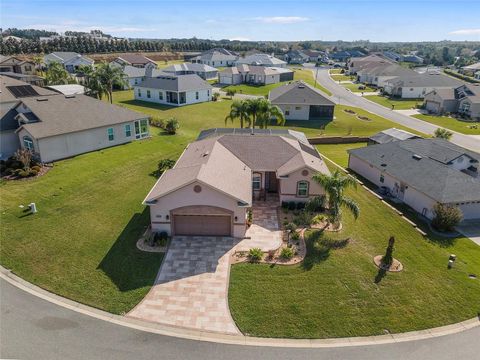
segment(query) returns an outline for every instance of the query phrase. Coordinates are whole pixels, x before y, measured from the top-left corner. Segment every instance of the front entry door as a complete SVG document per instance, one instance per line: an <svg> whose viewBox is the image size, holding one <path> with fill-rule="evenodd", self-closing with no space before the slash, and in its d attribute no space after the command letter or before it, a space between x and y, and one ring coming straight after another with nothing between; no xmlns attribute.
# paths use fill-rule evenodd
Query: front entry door
<svg viewBox="0 0 480 360"><path fill-rule="evenodd" d="M278 191L278 180L276 177L276 176L275 172L267 172L266 175L266 182L265 180L266 188L267 192L272 193L277 193Z"/></svg>

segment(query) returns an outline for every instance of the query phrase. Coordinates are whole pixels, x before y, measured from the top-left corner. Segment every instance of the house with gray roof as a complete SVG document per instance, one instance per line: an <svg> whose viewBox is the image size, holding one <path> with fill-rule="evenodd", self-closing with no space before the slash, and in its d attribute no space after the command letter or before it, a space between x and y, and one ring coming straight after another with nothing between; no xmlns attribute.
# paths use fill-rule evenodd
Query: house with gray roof
<svg viewBox="0 0 480 360"><path fill-rule="evenodd" d="M268 97L271 103L279 107L283 112L287 120L333 120L335 104L324 95L317 89L302 81L295 81L271 90Z"/></svg>
<svg viewBox="0 0 480 360"><path fill-rule="evenodd" d="M456 113L476 121L480 121L480 85L474 84L463 84L455 88L436 89L426 94L424 101L424 108L430 112L435 114Z"/></svg>
<svg viewBox="0 0 480 360"><path fill-rule="evenodd" d="M135 67L139 68L143 68L148 64L150 64L157 68L157 63L153 60L141 54L137 53L127 53L119 56L115 58L112 62L123 66L127 66L126 65Z"/></svg>
<svg viewBox="0 0 480 360"><path fill-rule="evenodd" d="M285 68L250 65L242 64L226 68L219 72L218 77L220 84L234 85L243 83L259 85L264 85L273 84L285 81L289 81L293 80L294 74L293 70Z"/></svg>
<svg viewBox="0 0 480 360"><path fill-rule="evenodd" d="M271 67L279 67L284 68L287 66L287 62L279 59L271 55L260 53L255 53L238 59L235 64L238 65L246 64L247 65L253 65Z"/></svg>
<svg viewBox="0 0 480 360"><path fill-rule="evenodd" d="M437 203L456 206L462 211L464 220L480 219L480 181L479 170L480 154L463 148L443 139L431 138L429 139L414 139L395 141L349 150L349 168L378 187L384 187L395 200L406 204L425 217L431 220L434 216L434 207Z"/></svg>
<svg viewBox="0 0 480 360"><path fill-rule="evenodd" d="M56 62L62 64L65 69L70 73L75 73L79 71L80 66L93 66L94 62L92 59L80 54L73 52L53 52L44 56L44 64L48 67L51 63Z"/></svg>
<svg viewBox="0 0 480 360"><path fill-rule="evenodd" d="M26 60L13 56L6 56L0 55L0 74L5 72L26 75L35 75L35 65L33 62Z"/></svg>
<svg viewBox="0 0 480 360"><path fill-rule="evenodd" d="M463 84L463 82L450 76L434 73L429 73L419 74L415 72L412 74L405 74L388 79L384 82L383 91L390 96L397 97L404 99L417 99L424 98L426 94L434 90L447 89L453 89Z"/></svg>
<svg viewBox="0 0 480 360"><path fill-rule="evenodd" d="M147 76L152 77L160 76L166 74L161 70L157 69L156 65L148 64L144 67L137 67L130 65L122 65L116 62L111 62L112 66L122 67L125 81L124 90L131 89L135 86L140 84Z"/></svg>
<svg viewBox="0 0 480 360"><path fill-rule="evenodd" d="M361 69L357 71L357 75L358 81L367 84L376 86L382 88L384 87L386 81L400 76L407 77L413 77L418 75L415 71L405 68L397 64L393 64L386 62L388 63L380 63L368 64Z"/></svg>
<svg viewBox="0 0 480 360"><path fill-rule="evenodd" d="M480 121L480 84L466 84L456 89L458 96L458 112L460 115L465 116L475 121Z"/></svg>
<svg viewBox="0 0 480 360"><path fill-rule="evenodd" d="M283 201L305 202L313 196L324 194L324 189L311 178L316 173L329 174L329 170L317 150L306 141L305 137L294 132L257 129L212 129L202 132L197 140L189 144L173 168L164 172L145 198L144 203L150 207L151 225L153 232L165 231L172 235L217 236L229 236L243 238L247 229L247 210L253 206L255 201L264 201L268 195L270 201L275 201L279 205Z"/></svg>
<svg viewBox="0 0 480 360"><path fill-rule="evenodd" d="M195 74L205 80L210 80L217 79L218 75L218 69L215 68L206 64L196 63L183 63L179 64L174 64L168 67L162 69L162 72L175 75L180 75Z"/></svg>
<svg viewBox="0 0 480 360"><path fill-rule="evenodd" d="M199 55L190 59L191 63L198 63L208 65L214 67L220 67L233 66L238 58L238 54L232 51L222 48L216 48L203 52Z"/></svg>
<svg viewBox="0 0 480 360"><path fill-rule="evenodd" d="M135 100L144 101L173 106L181 106L209 101L211 101L212 95L212 86L207 82L195 74L181 75L174 75L166 74L150 77L148 73L146 77L140 84L134 86L134 94Z"/></svg>

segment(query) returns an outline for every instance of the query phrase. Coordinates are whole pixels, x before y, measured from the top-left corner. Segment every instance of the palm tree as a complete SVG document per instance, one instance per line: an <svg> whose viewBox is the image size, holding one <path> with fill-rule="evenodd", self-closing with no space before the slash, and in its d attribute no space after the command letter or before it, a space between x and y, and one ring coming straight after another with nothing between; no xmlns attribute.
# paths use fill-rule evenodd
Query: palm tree
<svg viewBox="0 0 480 360"><path fill-rule="evenodd" d="M99 81L102 85L111 103L113 103L113 90L114 86L122 87L126 85L126 81L124 77L123 69L121 67L113 66L110 64L105 62L98 65L96 72Z"/></svg>
<svg viewBox="0 0 480 360"><path fill-rule="evenodd" d="M327 194L328 200L329 210L331 214L332 221L334 224L339 226L342 218L342 212L341 208L344 207L351 211L355 219L357 219L360 213L359 205L351 198L344 196L344 190L350 186L356 187L356 180L352 177L342 175L338 169L331 175L318 173L313 176L312 179L322 186Z"/></svg>
<svg viewBox="0 0 480 360"><path fill-rule="evenodd" d="M85 86L86 90L85 94L87 95L101 100L107 92L107 90L100 81L99 77L95 69L90 66L83 65L79 67L79 72L83 74L83 85Z"/></svg>
<svg viewBox="0 0 480 360"><path fill-rule="evenodd" d="M43 62L44 57L43 54L41 54L39 55L33 56L32 61L35 65L35 70L37 74L41 73L41 66Z"/></svg>
<svg viewBox="0 0 480 360"><path fill-rule="evenodd" d="M244 128L244 123L247 122L247 127L250 127L251 123L249 116L248 107L248 105L246 101L242 101L236 100L232 102L230 112L225 119L225 125L229 119L232 123L233 123L235 119L239 119L240 121L240 128Z"/></svg>
<svg viewBox="0 0 480 360"><path fill-rule="evenodd" d="M54 62L50 63L46 72L46 83L49 85L63 85L67 84L72 81L71 80L69 73L64 69L63 65L58 62Z"/></svg>
<svg viewBox="0 0 480 360"><path fill-rule="evenodd" d="M257 118L262 129L267 129L270 122L273 118L275 120L277 125L284 125L286 120L283 112L277 105L272 105L270 101L266 99L261 99L260 104L259 111L257 115Z"/></svg>
<svg viewBox="0 0 480 360"><path fill-rule="evenodd" d="M251 116L251 123L253 130L255 127L257 119L257 115L259 112L262 105L262 98L251 98L246 100L248 114Z"/></svg>
<svg viewBox="0 0 480 360"><path fill-rule="evenodd" d="M453 133L446 129L442 128L437 128L434 133L434 137L443 139L448 140L453 136Z"/></svg>

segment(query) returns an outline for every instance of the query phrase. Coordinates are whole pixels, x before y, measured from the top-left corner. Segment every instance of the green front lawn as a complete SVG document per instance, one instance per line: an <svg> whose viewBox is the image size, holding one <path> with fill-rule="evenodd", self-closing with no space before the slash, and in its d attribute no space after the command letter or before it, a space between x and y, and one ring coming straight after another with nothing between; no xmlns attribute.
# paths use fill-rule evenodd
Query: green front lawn
<svg viewBox="0 0 480 360"><path fill-rule="evenodd" d="M353 76L351 76L340 74L336 75L331 75L331 78L335 81L352 81L356 78Z"/></svg>
<svg viewBox="0 0 480 360"><path fill-rule="evenodd" d="M392 99L384 96L376 95L370 95L364 97L383 106L391 109L394 104L394 110L404 110L411 109L416 107L416 105L420 105L423 103L423 99L410 100L410 99L403 100L401 99Z"/></svg>
<svg viewBox="0 0 480 360"><path fill-rule="evenodd" d="M267 96L269 92L273 89L288 83L289 82L283 82L279 83L266 85L250 85L248 84L232 85L222 88L223 92L231 89L235 90L239 93L252 95L263 96ZM307 69L293 68L291 69L294 70L294 80L302 80L311 85L315 86L314 76L312 71ZM316 87L328 95L332 95L331 92L322 86L317 82Z"/></svg>
<svg viewBox="0 0 480 360"><path fill-rule="evenodd" d="M472 123L461 121L451 117L443 116L427 115L422 114L418 115L414 115L414 117L434 124L451 130L465 134L472 135L480 135L480 123ZM476 124L477 128L473 128Z"/></svg>
<svg viewBox="0 0 480 360"><path fill-rule="evenodd" d="M343 230L337 233L322 233L318 231L308 233L309 253L304 263L292 266L276 266L244 263L232 266L230 278L229 303L232 314L241 331L248 335L270 337L316 338L380 335L386 332L395 333L440 326L476 317L480 309L480 281L469 279L468 274L480 274L480 248L469 239L459 238L451 240L437 239L431 235L427 240L394 212L361 187L355 191L349 189L348 194L361 205L361 217L356 221L346 212ZM373 256L384 253L390 235L396 236L394 257L399 259L406 268L401 273L389 273L383 278L373 263ZM340 248L328 247L316 248L312 246L316 238L329 239L331 243L336 241ZM447 270L448 257L451 253L458 255L454 269ZM341 246L342 240L350 239L346 246Z"/></svg>
<svg viewBox="0 0 480 360"><path fill-rule="evenodd" d="M337 164L345 168L348 166L348 155L347 150L359 148L367 146L367 142L362 142L358 143L334 144L326 144L316 145L316 147L320 153Z"/></svg>
<svg viewBox="0 0 480 360"><path fill-rule="evenodd" d="M362 84L355 84L343 83L341 85L353 92L374 92L378 90ZM359 86L363 86L366 88L364 89L359 89Z"/></svg>

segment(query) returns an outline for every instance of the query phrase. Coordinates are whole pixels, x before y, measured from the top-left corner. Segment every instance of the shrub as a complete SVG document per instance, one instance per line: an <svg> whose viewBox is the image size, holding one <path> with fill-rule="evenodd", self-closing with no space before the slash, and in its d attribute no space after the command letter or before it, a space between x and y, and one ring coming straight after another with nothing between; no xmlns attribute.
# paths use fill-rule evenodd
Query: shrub
<svg viewBox="0 0 480 360"><path fill-rule="evenodd" d="M227 89L226 94L228 96L231 98L236 94L236 90L234 89Z"/></svg>
<svg viewBox="0 0 480 360"><path fill-rule="evenodd" d="M25 170L29 170L32 160L33 153L31 150L25 149L19 149L15 152L14 156L16 160L20 162Z"/></svg>
<svg viewBox="0 0 480 360"><path fill-rule="evenodd" d="M291 223L288 223L284 226L285 230L293 232L297 229L297 225L295 223L289 222Z"/></svg>
<svg viewBox="0 0 480 360"><path fill-rule="evenodd" d="M164 129L165 127L165 120L154 116L152 117L150 117L149 122L151 126L159 127L160 128Z"/></svg>
<svg viewBox="0 0 480 360"><path fill-rule="evenodd" d="M37 173L41 171L41 167L37 165L35 165L31 167L31 169L37 171Z"/></svg>
<svg viewBox="0 0 480 360"><path fill-rule="evenodd" d="M458 207L450 205L445 205L437 203L433 209L434 213L434 217L432 221L432 226L437 229L441 231L453 231L455 226L459 224L463 220L463 215L461 211Z"/></svg>
<svg viewBox="0 0 480 360"><path fill-rule="evenodd" d="M276 251L277 250L269 250L268 253L268 257L269 259L273 259L275 255Z"/></svg>
<svg viewBox="0 0 480 360"><path fill-rule="evenodd" d="M249 258L251 262L257 262L261 261L263 257L263 253L261 249L259 248L253 248L249 250Z"/></svg>
<svg viewBox="0 0 480 360"><path fill-rule="evenodd" d="M281 206L283 209L287 210L289 206L288 202L284 201L282 201Z"/></svg>
<svg viewBox="0 0 480 360"><path fill-rule="evenodd" d="M212 94L212 99L213 101L217 101L220 95L218 92L216 92Z"/></svg>
<svg viewBox="0 0 480 360"><path fill-rule="evenodd" d="M29 176L36 176L38 173L38 171L34 169L30 169L29 172Z"/></svg>
<svg viewBox="0 0 480 360"><path fill-rule="evenodd" d="M442 128L437 128L434 133L434 137L443 139L448 140L453 136L453 133L446 129Z"/></svg>
<svg viewBox="0 0 480 360"><path fill-rule="evenodd" d="M288 203L288 209L291 210L295 210L296 206L295 202L291 201Z"/></svg>
<svg viewBox="0 0 480 360"><path fill-rule="evenodd" d="M309 211L310 212L321 212L325 210L326 204L326 196L324 195L319 195L309 199L305 205L305 210Z"/></svg>
<svg viewBox="0 0 480 360"><path fill-rule="evenodd" d="M296 231L292 233L291 236L291 240L292 240L296 241L300 239L300 234Z"/></svg>
<svg viewBox="0 0 480 360"><path fill-rule="evenodd" d="M294 217L293 222L298 226L309 226L311 222L311 219L312 217L310 213L303 211L298 214L298 215Z"/></svg>
<svg viewBox="0 0 480 360"><path fill-rule="evenodd" d="M292 258L294 256L294 252L293 248L289 247L285 247L283 248L282 248L280 256L281 256L281 258L288 260Z"/></svg>
<svg viewBox="0 0 480 360"><path fill-rule="evenodd" d="M171 159L167 158L168 159L163 159L159 161L158 166L158 176L160 176L167 170L171 169L175 165L175 161Z"/></svg>
<svg viewBox="0 0 480 360"><path fill-rule="evenodd" d="M175 118L173 117L166 120L164 129L167 133L172 135L176 134L176 133L180 126L178 120Z"/></svg>
<svg viewBox="0 0 480 360"><path fill-rule="evenodd" d="M298 202L296 205L296 209L299 210L303 210L305 207L305 203L303 202Z"/></svg>

